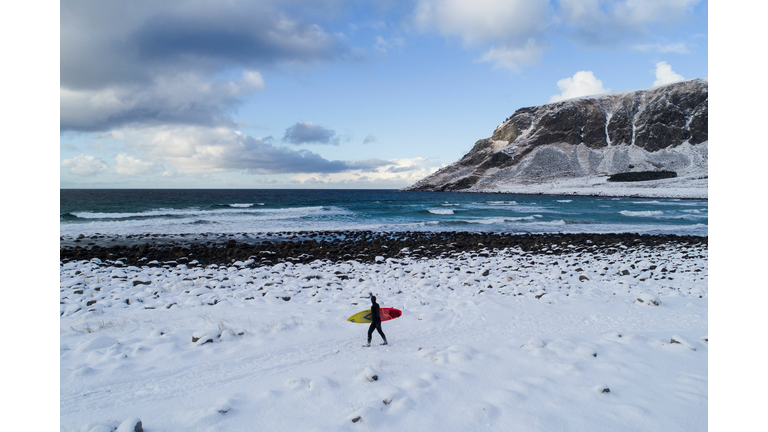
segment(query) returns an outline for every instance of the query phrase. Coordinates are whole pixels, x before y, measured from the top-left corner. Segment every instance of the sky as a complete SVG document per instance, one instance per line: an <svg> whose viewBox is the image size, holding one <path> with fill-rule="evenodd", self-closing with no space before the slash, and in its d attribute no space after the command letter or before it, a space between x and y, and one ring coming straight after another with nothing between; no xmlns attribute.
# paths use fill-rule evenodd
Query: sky
<svg viewBox="0 0 768 432"><path fill-rule="evenodd" d="M75 1L60 2L60 188L402 188L459 159L518 109L585 95L641 89L687 79L708 77L708 2L699 0L436 0L392 1L324 0L244 1Z"/></svg>

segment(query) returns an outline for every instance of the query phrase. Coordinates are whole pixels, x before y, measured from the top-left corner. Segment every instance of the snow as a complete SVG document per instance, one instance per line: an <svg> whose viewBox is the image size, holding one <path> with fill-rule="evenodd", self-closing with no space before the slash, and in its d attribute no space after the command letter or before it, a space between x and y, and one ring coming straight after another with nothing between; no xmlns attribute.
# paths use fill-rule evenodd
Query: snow
<svg viewBox="0 0 768 432"><path fill-rule="evenodd" d="M599 431L706 430L708 414L708 251L706 245L650 247L635 245L620 250L562 246L559 254L530 254L518 249L457 254L441 259L385 259L373 263L316 261L309 264L282 263L271 267L116 267L94 262L63 263L60 269L60 429L78 431L126 429L140 419L145 431L316 430L381 430L400 427L415 430L595 430ZM390 344L382 347L377 332L370 348L363 348L368 326L346 322L347 317L370 306L370 293L384 306L402 309L403 317L382 324Z"/></svg>
<svg viewBox="0 0 768 432"><path fill-rule="evenodd" d="M520 181L512 182L500 182L492 187L473 187L462 192L472 192L524 194L561 195L588 196L623 197L700 199L708 199L708 175L696 173L688 175L681 175L675 178L637 182L607 182L608 176L601 175L567 178L550 179L545 182Z"/></svg>

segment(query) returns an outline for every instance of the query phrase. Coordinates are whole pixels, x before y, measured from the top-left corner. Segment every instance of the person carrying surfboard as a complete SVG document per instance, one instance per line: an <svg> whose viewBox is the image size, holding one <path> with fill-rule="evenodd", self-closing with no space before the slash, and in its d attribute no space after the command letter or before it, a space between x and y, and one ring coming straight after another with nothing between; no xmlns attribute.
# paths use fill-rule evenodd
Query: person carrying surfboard
<svg viewBox="0 0 768 432"><path fill-rule="evenodd" d="M380 307L376 301L376 297L372 295L371 298L372 305L371 308L371 323L368 330L368 341L365 347L369 347L371 342L372 336L374 329L376 329L384 341L381 345L387 345L388 343L385 335L382 330L381 323L380 311Z"/></svg>

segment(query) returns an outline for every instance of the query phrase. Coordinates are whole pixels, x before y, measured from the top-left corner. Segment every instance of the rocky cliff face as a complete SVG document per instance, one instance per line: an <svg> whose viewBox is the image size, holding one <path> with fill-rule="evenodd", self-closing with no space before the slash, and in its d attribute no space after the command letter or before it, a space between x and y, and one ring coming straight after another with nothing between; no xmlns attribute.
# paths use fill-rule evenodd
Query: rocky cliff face
<svg viewBox="0 0 768 432"><path fill-rule="evenodd" d="M607 177L614 174L627 172L669 170L681 175L707 176L708 121L708 80L695 79L650 89L573 99L535 107L521 108L495 129L491 137L477 141L472 149L458 161L405 189L429 191L503 191L511 185L541 184L566 179Z"/></svg>

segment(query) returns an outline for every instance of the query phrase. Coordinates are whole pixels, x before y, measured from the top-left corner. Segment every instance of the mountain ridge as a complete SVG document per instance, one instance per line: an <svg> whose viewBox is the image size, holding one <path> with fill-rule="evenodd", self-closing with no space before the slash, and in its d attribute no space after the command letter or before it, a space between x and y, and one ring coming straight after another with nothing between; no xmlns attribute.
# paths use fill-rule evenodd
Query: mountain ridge
<svg viewBox="0 0 768 432"><path fill-rule="evenodd" d="M639 196L699 198L707 198L708 159L708 78L699 78L646 89L580 97L517 110L496 128L490 138L478 140L470 151L457 161L404 189L415 191L505 192L514 193ZM677 178L636 182L620 185L608 183L608 177L615 174L644 171L675 171Z"/></svg>

